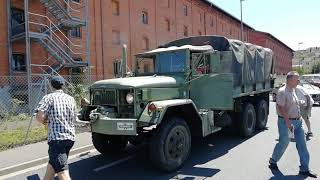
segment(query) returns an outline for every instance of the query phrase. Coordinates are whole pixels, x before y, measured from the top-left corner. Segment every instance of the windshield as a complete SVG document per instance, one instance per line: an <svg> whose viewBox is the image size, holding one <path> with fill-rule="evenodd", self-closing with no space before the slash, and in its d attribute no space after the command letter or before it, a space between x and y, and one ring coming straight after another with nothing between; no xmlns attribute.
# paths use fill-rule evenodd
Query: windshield
<svg viewBox="0 0 320 180"><path fill-rule="evenodd" d="M187 54L185 50L181 50L177 51L171 51L161 52L156 55L151 56L147 57L137 57L137 69L138 74L159 74L176 73L185 72L186 68L186 58Z"/></svg>

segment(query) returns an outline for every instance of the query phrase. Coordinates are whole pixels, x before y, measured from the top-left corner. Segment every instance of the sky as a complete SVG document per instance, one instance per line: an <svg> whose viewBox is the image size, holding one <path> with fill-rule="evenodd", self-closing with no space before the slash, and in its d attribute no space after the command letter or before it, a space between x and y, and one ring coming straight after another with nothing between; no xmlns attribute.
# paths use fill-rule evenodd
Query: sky
<svg viewBox="0 0 320 180"><path fill-rule="evenodd" d="M243 21L256 30L267 32L271 34L293 49L293 50L304 49L311 47L320 47L320 0L244 0L242 3ZM209 0L213 3L239 19L241 19L240 12L240 0Z"/></svg>

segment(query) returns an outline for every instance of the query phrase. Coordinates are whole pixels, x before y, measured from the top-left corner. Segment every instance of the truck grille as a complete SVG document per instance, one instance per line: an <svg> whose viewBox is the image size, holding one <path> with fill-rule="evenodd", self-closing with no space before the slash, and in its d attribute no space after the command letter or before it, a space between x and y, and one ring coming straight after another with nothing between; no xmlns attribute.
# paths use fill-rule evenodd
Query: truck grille
<svg viewBox="0 0 320 180"><path fill-rule="evenodd" d="M116 103L116 91L112 90L107 90L104 96L104 98L103 98L105 103L109 105L115 105Z"/></svg>
<svg viewBox="0 0 320 180"><path fill-rule="evenodd" d="M95 92L94 90L93 97L93 104L96 105L116 105L116 91L114 90L96 90Z"/></svg>

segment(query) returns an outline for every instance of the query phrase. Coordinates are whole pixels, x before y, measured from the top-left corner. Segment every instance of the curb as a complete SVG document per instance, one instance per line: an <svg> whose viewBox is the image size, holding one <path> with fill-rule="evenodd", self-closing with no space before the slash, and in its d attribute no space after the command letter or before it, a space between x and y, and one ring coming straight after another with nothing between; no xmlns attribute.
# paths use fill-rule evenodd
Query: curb
<svg viewBox="0 0 320 180"><path fill-rule="evenodd" d="M0 169L0 177L5 175L10 174L14 172L20 171L25 169L39 165L44 164L48 162L49 158L47 155L46 157L40 158L30 161L22 163L4 168ZM69 156L71 156L77 154L82 153L86 151L90 151L90 150L94 149L93 144L89 145L73 149L70 151Z"/></svg>

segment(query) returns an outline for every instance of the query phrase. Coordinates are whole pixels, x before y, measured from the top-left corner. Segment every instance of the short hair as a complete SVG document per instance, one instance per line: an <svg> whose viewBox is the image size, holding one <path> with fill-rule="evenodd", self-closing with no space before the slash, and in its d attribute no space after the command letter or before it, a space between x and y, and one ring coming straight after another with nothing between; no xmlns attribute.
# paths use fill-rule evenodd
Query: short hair
<svg viewBox="0 0 320 180"><path fill-rule="evenodd" d="M293 77L299 77L299 73L296 71L291 71L287 73L287 75L286 79L288 80L292 78Z"/></svg>
<svg viewBox="0 0 320 180"><path fill-rule="evenodd" d="M53 88L58 90L61 89L63 88L61 87L65 84L65 80L60 76L53 76L51 79L51 84Z"/></svg>

